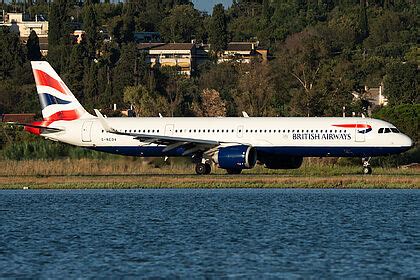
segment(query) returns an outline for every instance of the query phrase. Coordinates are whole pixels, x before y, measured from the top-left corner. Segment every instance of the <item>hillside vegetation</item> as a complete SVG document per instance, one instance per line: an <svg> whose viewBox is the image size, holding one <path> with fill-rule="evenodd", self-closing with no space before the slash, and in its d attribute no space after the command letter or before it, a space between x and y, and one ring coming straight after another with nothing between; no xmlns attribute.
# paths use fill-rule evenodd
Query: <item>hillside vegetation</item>
<svg viewBox="0 0 420 280"><path fill-rule="evenodd" d="M111 104L124 108L133 103L141 116L157 116L159 112L166 116L238 116L243 110L254 116L341 116L344 106L348 115L366 113L367 107L365 102L354 100L352 93L363 94L364 87L378 87L382 82L389 101L388 107L374 109L373 115L395 124L418 143L420 127L419 47L418 40L420 6L413 0L324 0L320 1L296 0L236 0L228 10L217 4L211 15L196 10L189 0L128 1L124 4L99 3L99 1L73 1L55 0L48 6L47 1L39 1L35 4L4 5L6 11L24 9L32 15L45 14L49 21L49 52L46 58L59 73L86 109L100 108L112 115ZM39 113L40 109L29 62L40 57L37 35L31 35L26 45L22 44L17 34L9 32L8 28L0 28L0 113ZM210 43L210 59L189 80L169 67L151 69L134 42L133 31L149 31L160 32L165 42L196 42ZM53 149L52 155L65 157L72 153L55 145L32 143L33 137L19 136L3 128L0 137L4 158L15 159L49 157L29 152L34 149ZM259 41L261 47L269 48L270 58L268 64L255 60L250 64L216 63L214 58L231 41ZM76 25L86 31L86 39L80 44L72 44L69 34ZM105 29L113 40L104 40L102 34ZM16 155L9 154L17 147ZM214 106L215 110L206 110L210 106ZM209 99L209 92L215 94ZM85 156L93 156L88 151ZM11 144L14 139L20 141Z"/></svg>

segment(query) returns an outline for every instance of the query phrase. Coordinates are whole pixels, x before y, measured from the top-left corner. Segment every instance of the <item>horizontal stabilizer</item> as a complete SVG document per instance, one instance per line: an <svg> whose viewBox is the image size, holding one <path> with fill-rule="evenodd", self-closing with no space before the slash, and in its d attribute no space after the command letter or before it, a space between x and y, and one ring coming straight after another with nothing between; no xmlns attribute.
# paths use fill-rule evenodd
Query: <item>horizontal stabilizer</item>
<svg viewBox="0 0 420 280"><path fill-rule="evenodd" d="M56 132L64 131L64 129L56 128L45 126L30 124L17 123L13 122L9 122L8 124L20 126L28 127L32 128L41 129L49 131Z"/></svg>

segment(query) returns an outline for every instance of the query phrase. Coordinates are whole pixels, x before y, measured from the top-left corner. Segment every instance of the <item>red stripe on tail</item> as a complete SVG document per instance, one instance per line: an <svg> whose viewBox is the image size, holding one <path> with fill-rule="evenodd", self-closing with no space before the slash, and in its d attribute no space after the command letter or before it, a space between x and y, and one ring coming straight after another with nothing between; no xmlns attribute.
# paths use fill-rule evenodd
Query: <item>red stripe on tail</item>
<svg viewBox="0 0 420 280"><path fill-rule="evenodd" d="M34 74L35 80L37 85L42 86L48 86L53 88L59 91L64 94L66 94L66 92L62 85L61 86L60 82L50 76L46 73L40 70L34 69Z"/></svg>
<svg viewBox="0 0 420 280"><path fill-rule="evenodd" d="M76 111L78 110L69 110L67 111L60 111L52 115L45 119L45 121L47 121L51 123L55 121L60 120L70 121L75 120L80 118L80 114Z"/></svg>
<svg viewBox="0 0 420 280"><path fill-rule="evenodd" d="M59 120L70 121L75 120L80 118L80 114L75 110L70 110L66 111L60 111L50 116L42 121L34 122L30 124L38 126L43 126L47 127L54 122ZM36 135L40 135L42 133L42 129L32 127L24 126L24 130L28 132Z"/></svg>

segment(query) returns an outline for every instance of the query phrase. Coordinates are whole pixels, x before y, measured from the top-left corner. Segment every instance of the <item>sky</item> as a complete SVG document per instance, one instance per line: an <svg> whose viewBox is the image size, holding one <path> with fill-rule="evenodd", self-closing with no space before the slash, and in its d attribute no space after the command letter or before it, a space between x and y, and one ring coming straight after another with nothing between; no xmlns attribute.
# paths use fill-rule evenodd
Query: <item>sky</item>
<svg viewBox="0 0 420 280"><path fill-rule="evenodd" d="M211 15L214 5L221 3L227 8L232 4L232 0L192 0L196 9L206 11Z"/></svg>

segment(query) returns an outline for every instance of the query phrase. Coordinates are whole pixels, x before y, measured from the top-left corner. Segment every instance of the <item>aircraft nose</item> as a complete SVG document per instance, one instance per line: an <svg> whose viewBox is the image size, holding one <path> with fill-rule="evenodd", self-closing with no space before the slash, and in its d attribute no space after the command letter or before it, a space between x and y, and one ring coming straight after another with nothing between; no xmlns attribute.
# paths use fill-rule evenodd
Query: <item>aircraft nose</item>
<svg viewBox="0 0 420 280"><path fill-rule="evenodd" d="M414 145L414 143L411 138L405 135L404 136L404 146L408 148L412 148Z"/></svg>
<svg viewBox="0 0 420 280"><path fill-rule="evenodd" d="M409 139L410 143L410 147L414 147L415 143L414 142L410 137Z"/></svg>

